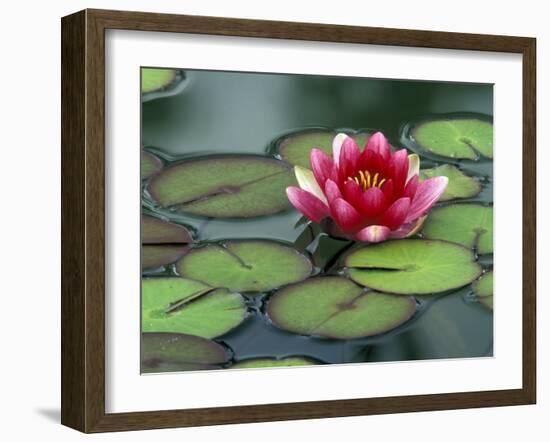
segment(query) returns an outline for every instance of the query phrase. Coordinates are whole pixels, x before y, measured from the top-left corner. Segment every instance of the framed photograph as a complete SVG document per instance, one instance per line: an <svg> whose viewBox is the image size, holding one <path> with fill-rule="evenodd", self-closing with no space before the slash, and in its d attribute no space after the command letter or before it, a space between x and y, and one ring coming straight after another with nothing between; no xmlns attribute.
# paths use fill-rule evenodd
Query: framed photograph
<svg viewBox="0 0 550 442"><path fill-rule="evenodd" d="M84 432L97 432L530 404L536 399L535 302L536 259L535 42L533 38L97 10L87 10L62 18L62 423Z"/></svg>

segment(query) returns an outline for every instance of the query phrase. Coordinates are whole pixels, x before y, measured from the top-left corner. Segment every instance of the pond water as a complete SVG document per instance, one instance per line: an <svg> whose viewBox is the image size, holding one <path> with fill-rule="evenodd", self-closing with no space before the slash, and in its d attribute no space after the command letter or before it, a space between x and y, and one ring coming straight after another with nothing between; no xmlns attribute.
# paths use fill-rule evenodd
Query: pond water
<svg viewBox="0 0 550 442"><path fill-rule="evenodd" d="M407 129L410 124L437 115L453 113L491 119L493 111L493 85L388 80L272 74L219 72L186 70L181 73L185 78L175 94L144 102L142 106L142 142L144 149L162 159L165 167L189 159L215 154L240 154L271 155L276 151L275 141L286 134L309 128L381 130L393 145L415 149ZM416 296L417 309L410 320L388 332L364 338L342 340L305 336L283 330L273 325L264 313L266 301L273 295L273 290L257 295L246 295L249 317L232 331L214 339L229 350L231 362L260 357L281 358L292 356L303 356L327 363L349 363L493 356L493 312L477 301L469 284L462 288L433 295ZM241 219L206 218L160 207L149 194L146 180L143 186L143 214L161 217L189 228L200 243L239 238L257 238L281 241L311 255L317 273L348 243L321 235L314 241L319 232L301 221L303 216L293 208L272 215ZM483 189L477 196L459 201L492 205L492 161L485 159L474 161L445 159L420 149L422 169L448 163L455 165L468 175L477 177ZM145 271L147 277L176 276L175 266L171 264L164 267ZM492 254L480 256L480 263L485 270L492 270ZM328 271L337 275L341 270L336 264Z"/></svg>

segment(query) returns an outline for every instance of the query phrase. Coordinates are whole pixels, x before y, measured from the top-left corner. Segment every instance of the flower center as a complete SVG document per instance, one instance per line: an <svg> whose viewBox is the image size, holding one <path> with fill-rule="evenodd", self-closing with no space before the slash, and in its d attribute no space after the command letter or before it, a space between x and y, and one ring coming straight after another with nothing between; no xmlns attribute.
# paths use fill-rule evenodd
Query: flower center
<svg viewBox="0 0 550 442"><path fill-rule="evenodd" d="M364 191L372 187L376 187L381 188L386 181L386 179L380 177L379 172L372 175L369 171L365 170L366 171L359 171L359 174L354 177L348 177L348 180L355 181L360 188Z"/></svg>

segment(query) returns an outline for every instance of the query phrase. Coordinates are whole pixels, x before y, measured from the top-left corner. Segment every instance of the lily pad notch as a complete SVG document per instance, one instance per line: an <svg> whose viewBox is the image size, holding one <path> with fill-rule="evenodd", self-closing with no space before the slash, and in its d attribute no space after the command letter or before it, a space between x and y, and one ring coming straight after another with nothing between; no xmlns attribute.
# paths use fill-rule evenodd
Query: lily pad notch
<svg viewBox="0 0 550 442"><path fill-rule="evenodd" d="M482 155L487 158L493 158L493 122L474 117L446 117L427 120L417 123L410 129L410 135L416 144L423 150L445 158L476 160Z"/></svg>
<svg viewBox="0 0 550 442"><path fill-rule="evenodd" d="M380 334L396 328L410 319L416 311L416 300L410 296L398 296L367 290L342 277L331 276L311 278L303 282L290 285L279 290L269 300L266 310L269 318L275 326L287 331L303 335L336 339L355 339Z"/></svg>
<svg viewBox="0 0 550 442"><path fill-rule="evenodd" d="M142 279L142 332L164 332L181 333L210 338L218 337L234 329L248 317L248 310L244 298L238 293L232 292L224 288L213 287L198 281L175 277L153 277Z"/></svg>
<svg viewBox="0 0 550 442"><path fill-rule="evenodd" d="M164 169L150 180L148 189L153 199L163 208L170 208L179 212L200 216L219 218L247 218L273 214L291 208L285 192L287 187L296 183L292 169L284 162L271 158L252 155L213 155L207 157L182 161Z"/></svg>
<svg viewBox="0 0 550 442"><path fill-rule="evenodd" d="M311 262L307 257L291 247L274 241L262 240L229 240L224 242L209 244L193 249L179 260L175 267L180 276L204 282L210 286L223 287L240 292L265 292L284 285L302 280L308 277L313 269Z"/></svg>
<svg viewBox="0 0 550 442"><path fill-rule="evenodd" d="M429 239L443 240L460 244L466 247L473 248L480 254L484 254L493 253L493 207L479 204L453 204L433 209L424 224L422 234Z"/></svg>
<svg viewBox="0 0 550 442"><path fill-rule="evenodd" d="M489 309L493 309L494 292L493 287L494 287L493 278L493 271L488 271L472 284L473 290L475 294L478 301Z"/></svg>
<svg viewBox="0 0 550 442"><path fill-rule="evenodd" d="M374 290L401 295L424 295L437 293L459 288L469 284L481 274L482 270L476 261L475 256L471 250L460 245L444 241L436 241L412 239L404 239L385 242L360 248L348 254L344 262L346 267L348 276L356 283Z"/></svg>
<svg viewBox="0 0 550 442"><path fill-rule="evenodd" d="M188 249L189 244L193 242L191 234L185 227L175 224L147 215L142 215L141 222L141 233L142 247L141 252L142 266L142 270L146 270L155 269L173 263L182 257Z"/></svg>

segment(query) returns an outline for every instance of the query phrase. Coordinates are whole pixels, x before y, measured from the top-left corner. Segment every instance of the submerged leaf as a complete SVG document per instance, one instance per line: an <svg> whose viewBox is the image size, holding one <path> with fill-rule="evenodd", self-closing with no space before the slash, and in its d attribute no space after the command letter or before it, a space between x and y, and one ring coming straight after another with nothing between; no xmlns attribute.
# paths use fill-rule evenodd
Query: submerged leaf
<svg viewBox="0 0 550 442"><path fill-rule="evenodd" d="M398 294L430 294L458 288L470 283L481 274L481 268L475 261L475 257L471 250L455 244L441 241L415 240L399 240L363 247L352 252L345 259L348 273L352 280L366 287L386 292Z"/></svg>
<svg viewBox="0 0 550 442"><path fill-rule="evenodd" d="M493 208L476 204L454 204L433 209L425 222L423 230L423 234L426 238L444 240L460 244L467 247L474 248L480 254L493 253Z"/></svg>
<svg viewBox="0 0 550 442"><path fill-rule="evenodd" d="M192 250L177 263L176 268L181 276L205 282L211 286L222 287L241 292L263 292L287 284L301 280L309 276L312 270L311 262L302 254L290 247L272 241L258 240L235 240L226 242L222 245L211 244Z"/></svg>
<svg viewBox="0 0 550 442"><path fill-rule="evenodd" d="M141 222L141 239L143 244L187 244L192 242L192 238L190 233L185 227L175 224L150 216L142 215Z"/></svg>
<svg viewBox="0 0 550 442"><path fill-rule="evenodd" d="M165 244L146 244L141 246L141 262L142 270L146 270L155 269L175 262L183 256L189 249L188 245L184 244L179 245Z"/></svg>
<svg viewBox="0 0 550 442"><path fill-rule="evenodd" d="M141 369L143 373L158 373L175 371L206 370L221 368L221 365L228 362L229 356L224 348L220 345L210 340L195 336L183 334L171 333L142 333L142 350Z"/></svg>
<svg viewBox="0 0 550 442"><path fill-rule="evenodd" d="M184 161L164 169L151 180L149 190L153 198L163 207L170 207L182 212L201 216L227 218L252 217L277 213L290 207L285 191L287 186L295 184L294 174L285 162L268 158L248 155L224 156L219 155Z"/></svg>
<svg viewBox="0 0 550 442"><path fill-rule="evenodd" d="M146 179L153 175L162 169L163 165L162 161L158 158L150 153L142 150L141 153L141 178Z"/></svg>
<svg viewBox="0 0 550 442"><path fill-rule="evenodd" d="M316 277L281 289L270 298L267 308L267 313L272 322L278 327L294 333L338 339L351 339L379 334L395 328L408 320L416 311L416 304L413 297L398 296L366 290L343 277Z"/></svg>

